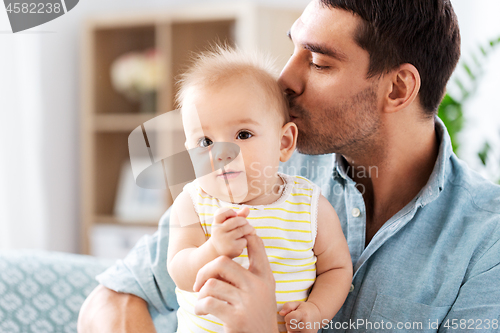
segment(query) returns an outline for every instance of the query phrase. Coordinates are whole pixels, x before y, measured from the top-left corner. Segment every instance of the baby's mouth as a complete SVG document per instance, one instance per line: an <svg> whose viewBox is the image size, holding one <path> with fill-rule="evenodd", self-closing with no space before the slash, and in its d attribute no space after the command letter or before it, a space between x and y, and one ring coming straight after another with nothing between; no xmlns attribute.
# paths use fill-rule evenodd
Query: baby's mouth
<svg viewBox="0 0 500 333"><path fill-rule="evenodd" d="M239 171L228 170L218 175L217 174L217 178L221 178L232 179L237 177L243 172Z"/></svg>

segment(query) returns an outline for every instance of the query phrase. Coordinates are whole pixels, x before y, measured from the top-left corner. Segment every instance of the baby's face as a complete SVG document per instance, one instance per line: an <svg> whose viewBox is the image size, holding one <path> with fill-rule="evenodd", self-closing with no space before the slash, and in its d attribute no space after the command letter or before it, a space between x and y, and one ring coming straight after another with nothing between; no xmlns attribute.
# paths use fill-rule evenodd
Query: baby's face
<svg viewBox="0 0 500 333"><path fill-rule="evenodd" d="M183 124L186 136L186 149L198 148L198 154L205 154L206 158L199 159L194 163L210 163L209 170L215 171L198 178L199 184L205 192L221 200L230 202L241 203L254 199L265 193L267 188L275 181L280 159L280 146L282 121L277 110L268 103L268 99L262 88L237 80L231 80L230 84L224 83L189 95L183 103Z"/></svg>

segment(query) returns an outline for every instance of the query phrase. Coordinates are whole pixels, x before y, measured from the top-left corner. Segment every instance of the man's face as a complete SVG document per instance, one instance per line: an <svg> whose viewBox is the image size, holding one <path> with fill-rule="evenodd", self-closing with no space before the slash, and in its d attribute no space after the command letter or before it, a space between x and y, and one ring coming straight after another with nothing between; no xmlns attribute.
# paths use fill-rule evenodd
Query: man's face
<svg viewBox="0 0 500 333"><path fill-rule="evenodd" d="M300 153L311 154L341 153L347 155L354 155L366 152L375 142L375 138L380 125L380 119L377 104L377 79L366 79L369 63L369 53L357 45L354 38L358 26L361 22L360 18L346 11L322 6L317 0L310 3L301 16L293 25L290 31L290 37L295 46L293 54L282 72L279 80L289 99L291 107L290 112L291 120L297 124L299 131L297 147Z"/></svg>

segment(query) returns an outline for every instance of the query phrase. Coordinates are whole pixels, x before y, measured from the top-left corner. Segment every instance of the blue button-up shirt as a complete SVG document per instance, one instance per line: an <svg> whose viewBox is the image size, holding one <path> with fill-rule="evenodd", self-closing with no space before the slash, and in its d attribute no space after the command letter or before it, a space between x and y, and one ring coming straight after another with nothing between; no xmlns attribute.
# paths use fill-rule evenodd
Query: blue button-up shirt
<svg viewBox="0 0 500 333"><path fill-rule="evenodd" d="M438 157L429 180L414 199L384 224L365 248L366 226L366 212L361 188L348 176L352 171L341 155L329 155L309 156L296 153L282 168L284 173L301 175L321 186L323 194L337 211L351 254L354 270L353 282L346 302L332 321L325 323L324 332L417 331L437 332L500 331L500 187L492 184L470 169L453 154L449 136L442 122L436 117L436 131L440 144ZM146 300L158 331L163 332L174 332L176 327L174 284L168 275L166 267L169 211L161 219L158 232L152 237L144 237L126 258L98 277L100 283L114 290L134 294ZM367 176L376 177L377 168L365 170Z"/></svg>

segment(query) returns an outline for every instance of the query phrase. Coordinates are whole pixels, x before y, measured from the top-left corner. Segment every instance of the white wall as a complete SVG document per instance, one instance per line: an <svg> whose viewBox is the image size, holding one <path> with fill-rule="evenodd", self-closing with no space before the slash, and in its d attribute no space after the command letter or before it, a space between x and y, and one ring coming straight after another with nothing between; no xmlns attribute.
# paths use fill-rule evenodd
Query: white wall
<svg viewBox="0 0 500 333"><path fill-rule="evenodd" d="M500 45L498 45L493 53L486 58L484 64L485 75L481 77L477 92L473 95L465 106L466 123L460 139L461 144L460 157L466 161L470 166L492 180L500 179L500 135ZM478 46L487 44L491 39L500 37L500 20L497 19L500 12L500 0L451 0L459 19L462 35L462 59L468 59L471 64L471 52L478 54ZM494 151L492 155L498 156L490 160L490 166L487 170L481 167L480 161L477 157L477 153L483 145L486 139L493 144ZM450 83L450 94L454 89Z"/></svg>
<svg viewBox="0 0 500 333"><path fill-rule="evenodd" d="M79 177L80 169L79 134L80 126L79 121L80 103L79 96L80 28L85 17L94 14L156 10L168 10L169 6L175 6L207 2L200 0L81 0L77 6L65 15L43 25L17 34L11 34L6 10L0 9L0 123L3 127L0 133L0 188L9 189L0 193L0 248L38 248L62 251L75 252L79 251ZM260 3L299 7L305 7L307 0L262 0Z"/></svg>
<svg viewBox="0 0 500 333"><path fill-rule="evenodd" d="M83 19L87 16L96 13L154 9L165 9L173 5L201 3L201 0L82 0L69 14L23 33L11 34L6 12L0 8L0 123L2 127L0 134L0 187L9 191L0 191L0 248L39 248L62 251L77 252L79 248L79 167L80 163L79 142L79 88L80 30ZM482 137L500 127L499 107L491 97L499 96L500 52L489 59L488 74L484 78L481 88L467 114L467 130L463 142L464 148L463 157L473 164L475 147L482 143ZM500 3L496 0L452 0L462 27L464 54L476 43L500 34L500 27L495 14L500 12ZM261 3L304 7L308 0L260 0Z"/></svg>
<svg viewBox="0 0 500 333"><path fill-rule="evenodd" d="M1 126L0 135L0 208L0 248L6 248L19 246L44 247L47 243L46 235L47 221L47 210L45 198L43 194L43 178L42 133L39 124L43 115L42 94L40 88L42 80L41 75L42 66L39 57L41 46L39 35L35 34L25 34L21 36L1 33L0 38L1 47L0 58L0 122ZM4 20L0 18L0 30L7 30L11 28Z"/></svg>

